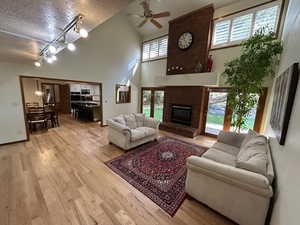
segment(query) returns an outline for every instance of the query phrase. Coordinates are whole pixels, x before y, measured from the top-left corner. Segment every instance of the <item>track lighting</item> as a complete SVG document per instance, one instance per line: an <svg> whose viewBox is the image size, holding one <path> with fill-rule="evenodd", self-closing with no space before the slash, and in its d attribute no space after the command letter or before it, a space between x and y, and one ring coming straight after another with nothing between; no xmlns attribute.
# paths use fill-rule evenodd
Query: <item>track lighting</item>
<svg viewBox="0 0 300 225"><path fill-rule="evenodd" d="M38 61L37 61L33 64L37 67L40 67L41 65L42 64Z"/></svg>
<svg viewBox="0 0 300 225"><path fill-rule="evenodd" d="M88 36L88 34L87 30L83 29L85 28L80 28L79 33L82 38L87 38Z"/></svg>
<svg viewBox="0 0 300 225"><path fill-rule="evenodd" d="M75 31L77 33L83 38L87 38L88 36L88 31L85 29L81 27L82 22L84 17L82 14L79 14L64 28L58 36L43 48L40 52L39 56L41 57L39 61L34 62L35 67L40 67L42 64L42 60L44 60L48 63L50 64L57 60L57 56L55 54L60 50L66 47L69 49L67 50L73 51L77 48L76 47L73 43L68 43L66 39L66 35L71 31Z"/></svg>
<svg viewBox="0 0 300 225"><path fill-rule="evenodd" d="M49 49L50 53L55 54L57 50L56 47L55 47L52 45L50 45L48 49Z"/></svg>
<svg viewBox="0 0 300 225"><path fill-rule="evenodd" d="M77 48L76 47L73 43L68 43L67 46L68 50L73 51Z"/></svg>
<svg viewBox="0 0 300 225"><path fill-rule="evenodd" d="M51 58L47 58L46 61L50 64L54 63L53 62L53 59Z"/></svg>

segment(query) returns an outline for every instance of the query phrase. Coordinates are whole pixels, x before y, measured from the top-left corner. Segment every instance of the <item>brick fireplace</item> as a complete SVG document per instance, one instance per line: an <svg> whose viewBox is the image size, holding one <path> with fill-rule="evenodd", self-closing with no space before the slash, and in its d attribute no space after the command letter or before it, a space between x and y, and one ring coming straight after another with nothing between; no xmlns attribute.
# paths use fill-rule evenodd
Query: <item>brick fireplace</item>
<svg viewBox="0 0 300 225"><path fill-rule="evenodd" d="M164 121L161 125L161 129L181 135L189 137L194 137L200 134L203 127L202 121L203 111L203 102L204 88L201 86L167 86L165 89Z"/></svg>

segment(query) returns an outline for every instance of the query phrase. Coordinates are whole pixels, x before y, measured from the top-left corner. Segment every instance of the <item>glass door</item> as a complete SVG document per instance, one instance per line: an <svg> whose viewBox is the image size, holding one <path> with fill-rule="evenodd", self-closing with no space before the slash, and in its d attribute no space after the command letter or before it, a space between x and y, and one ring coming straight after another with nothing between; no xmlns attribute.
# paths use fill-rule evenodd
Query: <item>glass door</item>
<svg viewBox="0 0 300 225"><path fill-rule="evenodd" d="M163 121L164 100L164 90L161 88L142 88L142 105L141 109L142 113L149 117L152 117L158 120Z"/></svg>
<svg viewBox="0 0 300 225"><path fill-rule="evenodd" d="M151 90L142 90L142 113L149 117L151 116L151 106L152 98L152 94Z"/></svg>
<svg viewBox="0 0 300 225"><path fill-rule="evenodd" d="M163 117L164 101L164 91L162 90L155 90L154 93L154 113L153 117L158 120L163 121Z"/></svg>
<svg viewBox="0 0 300 225"><path fill-rule="evenodd" d="M218 135L221 130L224 130L224 126L226 114L227 102L227 93L225 92L219 92L209 91L208 100L208 105L206 117L205 132L205 133L214 135Z"/></svg>

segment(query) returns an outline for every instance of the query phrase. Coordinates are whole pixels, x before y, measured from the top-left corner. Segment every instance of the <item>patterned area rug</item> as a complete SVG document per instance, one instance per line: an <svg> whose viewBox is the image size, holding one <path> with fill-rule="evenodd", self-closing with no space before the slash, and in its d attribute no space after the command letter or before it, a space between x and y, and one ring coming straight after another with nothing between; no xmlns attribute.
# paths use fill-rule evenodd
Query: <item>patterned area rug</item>
<svg viewBox="0 0 300 225"><path fill-rule="evenodd" d="M153 201L165 211L173 217L185 198L185 191L184 191L186 176L186 168L185 163L187 158L192 155L196 155L201 156L207 149L207 148L190 143L171 137L162 137L157 141L146 144L110 161L106 162L107 166Z"/></svg>

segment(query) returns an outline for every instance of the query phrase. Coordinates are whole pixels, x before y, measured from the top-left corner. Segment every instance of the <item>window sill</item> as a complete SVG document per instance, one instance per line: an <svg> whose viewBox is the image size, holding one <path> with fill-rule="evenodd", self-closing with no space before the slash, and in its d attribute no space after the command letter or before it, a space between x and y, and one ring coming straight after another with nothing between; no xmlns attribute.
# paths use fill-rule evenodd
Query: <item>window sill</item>
<svg viewBox="0 0 300 225"><path fill-rule="evenodd" d="M243 44L233 44L231 45L219 47L210 48L209 51L213 51L218 50L229 48L238 47L242 45Z"/></svg>
<svg viewBox="0 0 300 225"><path fill-rule="evenodd" d="M160 58L153 59L147 60L141 62L144 63L156 61L160 60L167 59L167 57L164 57Z"/></svg>

